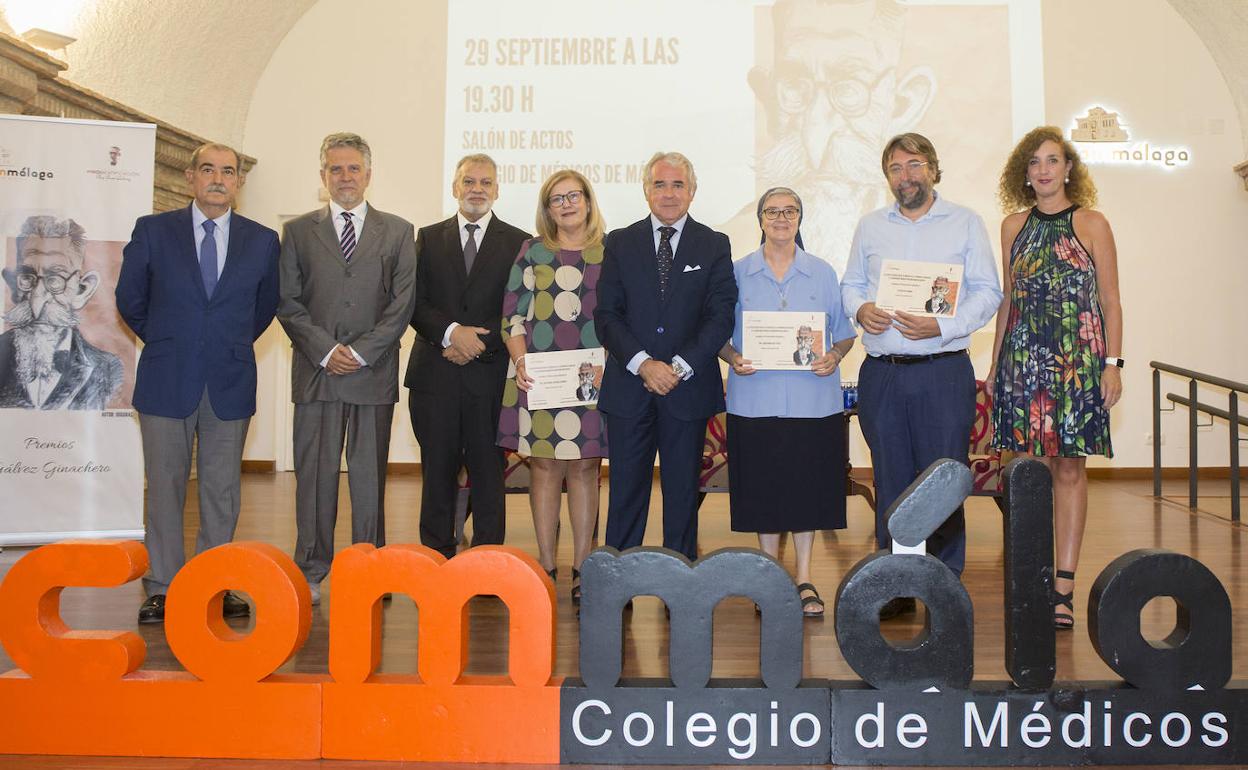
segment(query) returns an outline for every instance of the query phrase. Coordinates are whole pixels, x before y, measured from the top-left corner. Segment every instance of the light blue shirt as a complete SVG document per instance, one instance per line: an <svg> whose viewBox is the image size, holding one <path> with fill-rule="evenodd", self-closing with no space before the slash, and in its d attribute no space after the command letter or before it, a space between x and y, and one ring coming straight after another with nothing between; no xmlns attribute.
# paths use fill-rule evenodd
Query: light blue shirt
<svg viewBox="0 0 1248 770"><path fill-rule="evenodd" d="M842 285L842 298L846 315L855 319L862 304L876 299L882 261L888 259L959 264L964 267L955 318L937 318L941 336L920 340L908 340L893 326L880 335L863 333L863 345L869 355L922 355L963 350L968 347L970 334L984 326L993 317L1003 298L998 278L995 259L982 218L971 210L937 196L928 212L915 222L905 217L896 203L866 215L857 225Z"/></svg>
<svg viewBox="0 0 1248 770"><path fill-rule="evenodd" d="M231 213L229 209L227 212L214 220L216 227L213 236L217 246L217 275L219 279L223 271L228 251L229 228ZM209 219L193 201L191 209L197 261L201 259L203 241L207 234L202 224Z"/></svg>
<svg viewBox="0 0 1248 770"><path fill-rule="evenodd" d="M742 348L742 311L781 311L782 295L788 305L782 310L825 312L824 351L830 350L833 343L856 336L854 329L842 308L841 292L835 271L828 263L797 248L794 262L780 282L766 263L761 249L734 263L734 270L738 291L732 344L739 352ZM727 412L746 417L821 418L844 411L838 367L831 375L821 377L809 371L759 371L747 376L738 375L730 369L727 387Z"/></svg>

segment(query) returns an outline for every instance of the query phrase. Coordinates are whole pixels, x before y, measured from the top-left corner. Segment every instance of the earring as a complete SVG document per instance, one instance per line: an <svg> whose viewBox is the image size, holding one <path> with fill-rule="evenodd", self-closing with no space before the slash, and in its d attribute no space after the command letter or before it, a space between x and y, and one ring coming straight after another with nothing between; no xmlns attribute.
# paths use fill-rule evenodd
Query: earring
<svg viewBox="0 0 1248 770"><path fill-rule="evenodd" d="M1064 180L1064 183L1068 184L1070 181L1070 179L1068 175Z"/></svg>
<svg viewBox="0 0 1248 770"><path fill-rule="evenodd" d="M1031 180L1025 180L1024 184L1025 184L1026 187L1031 187L1032 185L1030 181Z"/></svg>

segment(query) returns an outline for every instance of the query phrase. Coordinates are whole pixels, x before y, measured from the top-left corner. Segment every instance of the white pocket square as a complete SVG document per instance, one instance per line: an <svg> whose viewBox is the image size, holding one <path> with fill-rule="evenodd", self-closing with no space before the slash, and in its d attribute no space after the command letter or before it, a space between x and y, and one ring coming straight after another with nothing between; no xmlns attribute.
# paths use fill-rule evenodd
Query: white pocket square
<svg viewBox="0 0 1248 770"><path fill-rule="evenodd" d="M685 265L682 272L690 272L697 271L702 269L701 265Z"/></svg>

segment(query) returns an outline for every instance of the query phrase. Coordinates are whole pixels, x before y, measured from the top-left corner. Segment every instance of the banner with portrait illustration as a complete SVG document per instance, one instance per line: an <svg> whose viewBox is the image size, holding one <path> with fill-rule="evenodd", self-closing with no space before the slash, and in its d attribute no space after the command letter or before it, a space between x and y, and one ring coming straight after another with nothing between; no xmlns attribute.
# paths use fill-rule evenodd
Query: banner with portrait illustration
<svg viewBox="0 0 1248 770"><path fill-rule="evenodd" d="M118 315L114 295L124 248L137 217L151 212L156 126L145 124L0 115L0 255L4 284L0 323L0 530L0 545L45 543L72 537L143 537L143 459L138 424L131 405L137 352L136 339Z"/></svg>

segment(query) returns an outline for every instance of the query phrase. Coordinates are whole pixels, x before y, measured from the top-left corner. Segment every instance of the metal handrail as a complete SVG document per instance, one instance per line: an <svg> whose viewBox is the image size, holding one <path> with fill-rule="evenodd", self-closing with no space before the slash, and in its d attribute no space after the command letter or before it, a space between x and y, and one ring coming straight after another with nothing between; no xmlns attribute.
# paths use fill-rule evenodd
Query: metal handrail
<svg viewBox="0 0 1248 770"><path fill-rule="evenodd" d="M1160 376L1162 371L1189 379L1188 394L1186 398L1173 393L1167 394L1169 402L1187 406L1189 411L1189 509L1197 508L1198 482L1198 414L1202 413L1227 419L1229 427L1231 505L1231 519L1235 524L1241 521L1240 510L1239 425L1248 423L1239 413L1238 393L1248 394L1248 384L1156 361L1151 361L1153 393L1153 460L1154 498L1161 498L1161 399ZM1197 392L1198 382L1228 390L1228 408L1223 410L1199 401Z"/></svg>

